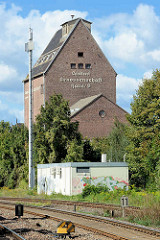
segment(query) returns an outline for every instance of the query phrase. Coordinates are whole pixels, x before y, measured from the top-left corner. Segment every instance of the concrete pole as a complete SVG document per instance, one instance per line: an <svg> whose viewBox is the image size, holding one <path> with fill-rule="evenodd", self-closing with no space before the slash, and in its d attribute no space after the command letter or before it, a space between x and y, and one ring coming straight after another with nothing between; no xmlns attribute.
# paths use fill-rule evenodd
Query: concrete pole
<svg viewBox="0 0 160 240"><path fill-rule="evenodd" d="M34 48L33 43L33 32L31 28L29 30L29 42L25 45L25 49L28 53L29 51L29 188L32 189L33 189L34 185L34 181L33 164L33 158L32 160L33 154L33 146L32 129L32 52Z"/></svg>

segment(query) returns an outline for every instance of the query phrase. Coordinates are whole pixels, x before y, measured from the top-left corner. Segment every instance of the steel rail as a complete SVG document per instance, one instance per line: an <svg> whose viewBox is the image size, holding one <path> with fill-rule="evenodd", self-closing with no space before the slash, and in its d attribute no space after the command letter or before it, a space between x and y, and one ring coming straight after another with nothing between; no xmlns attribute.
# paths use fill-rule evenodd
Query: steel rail
<svg viewBox="0 0 160 240"><path fill-rule="evenodd" d="M11 229L10 229L5 226L1 224L0 225L1 234L10 235L11 235L16 239L21 240L25 240L25 238L24 238L17 233Z"/></svg>
<svg viewBox="0 0 160 240"><path fill-rule="evenodd" d="M86 219L87 217L90 220L99 221L97 222L102 222L106 223L106 222L112 225L121 227L125 228L130 229L141 232L160 237L160 231L158 230L153 229L145 227L146 226L137 225L130 223L126 222L128 223L119 220L111 219L106 217L102 217L94 216L88 214L80 213L69 211L54 208L46 207L41 207L33 206L29 206L30 208L34 208L50 210L54 212L57 212L65 214L70 214L70 215L78 217L78 216ZM6 201L5 204L7 204ZM10 202L9 204L11 204Z"/></svg>
<svg viewBox="0 0 160 240"><path fill-rule="evenodd" d="M88 214L80 213L58 209L47 207L35 207L39 209L43 209L50 210L54 212L59 212L65 214L70 214L68 215L83 217L83 218L100 222L109 223L109 224L117 226L122 227L129 229L132 229L136 231L143 232L148 234L153 235L160 237L160 230L157 230L145 227L146 226L137 225L130 223L126 222L128 223L118 220L112 219L105 217L93 216ZM33 207L34 209L34 206L30 206L31 208Z"/></svg>
<svg viewBox="0 0 160 240"><path fill-rule="evenodd" d="M33 208L37 209L53 211L53 212L57 212L83 218L100 222L102 222L125 228L130 229L148 234L158 237L160 236L160 231L158 230L153 229L138 225L135 225L130 223L126 223L121 221L108 218L104 217L97 217L86 214L72 212L70 211L63 210L47 207L41 207L29 206L25 206L25 208ZM61 221L63 220L49 215L38 213L34 213L30 211L26 210L25 211L26 213L36 215L43 217L50 218L57 221ZM121 236L117 236L120 237L118 238L117 237L115 234L107 233L109 235L106 235L106 232L100 233L101 230L95 229L97 230L91 229L91 231L99 231L100 234L110 237L111 237L112 234L112 239L128 239L126 238ZM79 225L76 223L74 223L76 226L84 228L84 227L84 226ZM89 230L87 226L85 226L85 230ZM11 210L13 210L12 207Z"/></svg>
<svg viewBox="0 0 160 240"><path fill-rule="evenodd" d="M49 202L53 204L62 205L73 205L89 207L102 208L108 208L121 209L121 206L119 205L113 204L97 203L86 202L74 201L58 200L45 199L33 198L12 198L4 197L0 197L0 200L18 201L29 202L40 202L47 203ZM142 209L139 207L132 206L128 206L127 209L140 210Z"/></svg>
<svg viewBox="0 0 160 240"><path fill-rule="evenodd" d="M74 225L78 227L86 230L89 231L99 234L103 236L109 237L113 239L114 240L132 240L132 239L125 237L117 235L113 233L107 232L94 228L80 224L76 223L73 222ZM47 214L37 213L31 211L25 210L26 213L31 214L37 216L39 216L54 220L59 222L64 220L65 219L55 217Z"/></svg>
<svg viewBox="0 0 160 240"><path fill-rule="evenodd" d="M133 240L127 237L117 235L113 233L104 231L97 229L87 226L77 223L75 223L73 222L74 225L78 227L86 230L89 231L108 237L114 240ZM44 214L31 211L25 210L24 211L25 213L44 218L44 217L50 219L51 219L58 222L62 221L65 219L55 217L47 214ZM6 209L13 210L13 208L9 207L2 207ZM29 207L30 209L30 206ZM37 207L36 208L37 210Z"/></svg>

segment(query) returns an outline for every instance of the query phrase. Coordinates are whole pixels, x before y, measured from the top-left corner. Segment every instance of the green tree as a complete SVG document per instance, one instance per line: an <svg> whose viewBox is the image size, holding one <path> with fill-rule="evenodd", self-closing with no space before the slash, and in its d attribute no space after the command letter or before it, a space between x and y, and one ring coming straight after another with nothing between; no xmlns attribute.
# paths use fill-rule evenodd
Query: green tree
<svg viewBox="0 0 160 240"><path fill-rule="evenodd" d="M70 110L69 105L67 101L63 99L62 95L53 95L45 105L45 109L42 105L40 114L37 117L35 127L34 126L35 132L35 142L34 140L35 157L36 163L61 162L65 160L67 153L67 147L69 142L76 140L77 144L82 145L82 139L81 135L78 130L78 122L70 122Z"/></svg>
<svg viewBox="0 0 160 240"><path fill-rule="evenodd" d="M113 161L118 162L123 161L125 160L126 152L126 148L128 145L128 139L127 135L128 127L127 125L122 123L116 118L115 117L114 126L114 127L109 135L108 140L109 144L107 152L107 154L110 160Z"/></svg>
<svg viewBox="0 0 160 240"><path fill-rule="evenodd" d="M0 185L1 187L6 186L10 188L12 188L18 185L21 180L23 179L27 180L26 175L27 177L27 158L26 151L28 147L28 132L24 125L18 125L12 126L7 122L1 121L0 124L0 177L1 175L0 181Z"/></svg>
<svg viewBox="0 0 160 240"><path fill-rule="evenodd" d="M13 163L11 154L10 150L12 142L11 133L11 128L9 122L7 122L1 121L0 124L0 177L1 175L0 181L0 185L1 187L7 185L8 180L8 176L11 174L13 166Z"/></svg>
<svg viewBox="0 0 160 240"><path fill-rule="evenodd" d="M75 140L77 139L72 139L74 140L69 141L67 145L67 152L66 157L64 161L67 162L76 162L83 161L83 145L81 144L79 145L77 141Z"/></svg>
<svg viewBox="0 0 160 240"><path fill-rule="evenodd" d="M94 162L98 162L101 161L101 152L100 148L96 147L98 148L94 149L93 144L94 143L91 143L96 141L92 139L92 140L85 138L83 141L83 157L84 161ZM98 140L97 141L98 143Z"/></svg>
<svg viewBox="0 0 160 240"><path fill-rule="evenodd" d="M159 145L160 141L160 74L159 70L153 71L153 77L150 79L144 79L142 83L136 93L131 104L131 109L132 111L130 115L128 115L128 119L133 129L129 132L130 144L128 147L128 160L130 164L131 170L131 182L136 183L137 186L145 187L149 185L153 187L158 180L155 181L156 172L158 167L160 153L160 149Z"/></svg>
<svg viewBox="0 0 160 240"><path fill-rule="evenodd" d="M113 162L118 162L123 161L126 155L126 148L128 144L129 139L128 141L127 133L129 126L120 122L119 121L117 118L115 118L114 125L110 134L109 135L109 136L102 138L97 138L92 140L93 149L101 153L101 154L104 153L107 155L107 159Z"/></svg>
<svg viewBox="0 0 160 240"><path fill-rule="evenodd" d="M12 177L10 178L11 184L12 186L17 185L15 186L19 185L22 180L27 182L28 180L28 130L23 124L17 125L12 126L12 142L10 150L11 152L14 167L12 173Z"/></svg>

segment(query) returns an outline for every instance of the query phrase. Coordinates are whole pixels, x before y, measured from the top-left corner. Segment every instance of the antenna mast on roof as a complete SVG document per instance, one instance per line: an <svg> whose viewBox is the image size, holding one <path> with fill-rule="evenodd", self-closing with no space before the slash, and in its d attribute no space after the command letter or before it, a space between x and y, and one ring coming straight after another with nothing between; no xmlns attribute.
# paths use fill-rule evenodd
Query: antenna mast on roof
<svg viewBox="0 0 160 240"><path fill-rule="evenodd" d="M75 15L71 15L72 19L72 21Z"/></svg>

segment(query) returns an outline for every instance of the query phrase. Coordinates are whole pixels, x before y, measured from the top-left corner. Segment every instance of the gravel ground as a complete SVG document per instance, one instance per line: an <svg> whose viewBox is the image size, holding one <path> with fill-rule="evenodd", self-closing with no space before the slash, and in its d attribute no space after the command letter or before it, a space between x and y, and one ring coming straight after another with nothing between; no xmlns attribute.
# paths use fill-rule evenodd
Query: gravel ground
<svg viewBox="0 0 160 240"><path fill-rule="evenodd" d="M57 239L61 239L60 237L56 237L55 235L57 228L58 223L52 220L47 219L43 218L35 217L33 215L29 215L25 213L23 217L19 218L15 217L15 215L14 211L4 209L0 209L0 223L15 231L21 235L27 240L44 240ZM75 228L75 233L71 233L72 239L79 240L108 240L111 239L106 237L93 234L95 233L84 231L86 230ZM66 240L68 237L67 235Z"/></svg>

